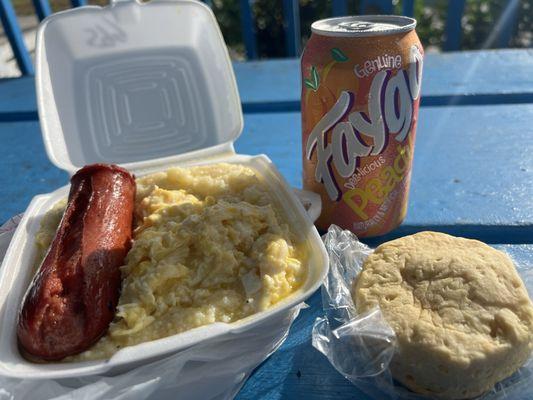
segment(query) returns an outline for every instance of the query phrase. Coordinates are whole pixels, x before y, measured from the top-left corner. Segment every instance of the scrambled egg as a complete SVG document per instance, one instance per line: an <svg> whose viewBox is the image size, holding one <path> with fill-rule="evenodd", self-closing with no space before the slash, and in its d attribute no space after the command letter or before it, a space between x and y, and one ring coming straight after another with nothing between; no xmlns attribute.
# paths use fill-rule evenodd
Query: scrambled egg
<svg viewBox="0 0 533 400"><path fill-rule="evenodd" d="M252 169L240 165L216 164L189 168L174 168L137 179L134 240L122 270L122 289L116 316L105 336L90 349L67 361L76 361L108 358L120 348L164 337L215 322L233 322L268 308L298 289L305 280L305 251L285 221L280 207ZM54 221L56 227L60 220L51 216L45 219L38 236L39 248L54 238L47 232Z"/></svg>

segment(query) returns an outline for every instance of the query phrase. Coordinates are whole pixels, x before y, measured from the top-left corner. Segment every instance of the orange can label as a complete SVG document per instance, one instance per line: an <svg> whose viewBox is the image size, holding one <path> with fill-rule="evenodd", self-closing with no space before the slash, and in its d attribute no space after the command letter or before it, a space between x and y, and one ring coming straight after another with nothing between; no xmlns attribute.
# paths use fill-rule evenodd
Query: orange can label
<svg viewBox="0 0 533 400"><path fill-rule="evenodd" d="M382 235L390 231L400 224L406 213L420 94L423 60L423 50L415 33L413 29L407 33L368 37L338 37L313 34L302 57L302 111L304 188L318 193L322 196L323 210L317 222L318 228L327 229L330 224L336 224L363 237Z"/></svg>

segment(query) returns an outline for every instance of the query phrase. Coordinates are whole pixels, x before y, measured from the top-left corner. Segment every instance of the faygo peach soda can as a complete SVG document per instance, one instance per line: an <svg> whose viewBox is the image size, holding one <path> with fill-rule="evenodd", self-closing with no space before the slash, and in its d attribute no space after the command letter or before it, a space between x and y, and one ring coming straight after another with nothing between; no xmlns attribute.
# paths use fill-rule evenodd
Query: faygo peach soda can
<svg viewBox="0 0 533 400"><path fill-rule="evenodd" d="M325 230L331 223L350 230L360 237L378 236L389 232L401 223L406 213L419 104L423 62L423 49L415 31L416 21L410 18L395 16L360 16L333 18L312 23L312 35L301 58L302 84L303 176L304 188L321 194L323 209L317 223L318 228Z"/></svg>

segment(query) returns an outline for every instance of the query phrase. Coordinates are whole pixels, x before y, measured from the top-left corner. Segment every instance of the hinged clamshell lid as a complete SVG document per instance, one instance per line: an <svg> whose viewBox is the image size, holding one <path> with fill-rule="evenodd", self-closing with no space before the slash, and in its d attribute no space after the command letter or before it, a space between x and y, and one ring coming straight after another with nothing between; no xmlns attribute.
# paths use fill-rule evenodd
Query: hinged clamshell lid
<svg viewBox="0 0 533 400"><path fill-rule="evenodd" d="M229 148L242 131L243 123L239 97L231 62L218 25L211 10L201 2L182 0L154 0L145 4L134 1L116 2L104 8L92 6L78 8L52 15L41 24L38 34L36 59L37 71L36 81L39 113L45 146L49 157L54 164L71 173L86 164L97 162L110 162L133 166L144 161L162 159L171 160L185 153L227 143Z"/></svg>

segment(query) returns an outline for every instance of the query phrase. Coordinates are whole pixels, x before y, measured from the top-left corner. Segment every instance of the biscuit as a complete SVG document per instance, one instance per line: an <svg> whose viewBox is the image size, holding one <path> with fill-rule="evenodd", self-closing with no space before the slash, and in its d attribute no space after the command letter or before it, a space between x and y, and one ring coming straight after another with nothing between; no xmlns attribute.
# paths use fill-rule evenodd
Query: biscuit
<svg viewBox="0 0 533 400"><path fill-rule="evenodd" d="M398 346L390 366L394 378L413 391L444 399L463 399L475 397L491 389L499 381L511 375L525 363L530 356L533 340L533 307L525 287L509 257L481 242L434 232L423 232L381 244L365 261L362 271L354 282L352 293L358 312L364 312L379 306L385 318L396 334Z"/></svg>

